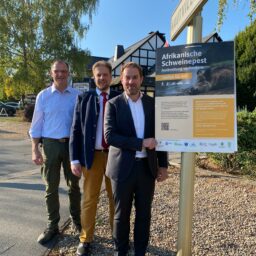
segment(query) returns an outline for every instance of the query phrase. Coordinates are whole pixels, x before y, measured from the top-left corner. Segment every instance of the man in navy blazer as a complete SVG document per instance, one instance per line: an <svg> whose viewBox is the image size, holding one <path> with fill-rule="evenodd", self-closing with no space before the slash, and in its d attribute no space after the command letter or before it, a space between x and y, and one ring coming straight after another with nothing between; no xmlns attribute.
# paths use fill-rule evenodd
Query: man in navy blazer
<svg viewBox="0 0 256 256"><path fill-rule="evenodd" d="M94 64L92 69L96 86L96 90L86 92L78 97L75 110L70 139L70 156L72 173L79 177L80 177L83 172L84 179L83 190L84 191L81 210L81 223L82 229L80 235L80 242L76 254L79 256L87 256L90 252L90 244L93 239L95 225L95 221L97 205L103 178L105 175L105 170L108 154L108 145L104 142L103 125L104 107L107 100L117 96L119 93L115 91L111 91L110 88L112 68L108 62L104 61L99 61ZM109 197L110 219L111 229L113 226L113 218L114 210L112 193L110 181L108 177L105 177L105 187Z"/></svg>
<svg viewBox="0 0 256 256"><path fill-rule="evenodd" d="M154 137L155 135L154 99L141 93L140 89L143 79L142 70L140 66L132 61L123 66L121 73L121 81L124 89L124 93L107 102L104 125L105 135L105 139L110 146L107 164L106 174L111 180L113 194L115 205L114 225L113 234L115 245L115 255L120 256L127 255L129 247L130 217L133 199L134 200L135 210L134 243L135 256L144 256L148 245L150 231L151 209L155 185L155 180L162 181L168 177L167 170L167 152L156 152L155 149L157 143Z"/></svg>

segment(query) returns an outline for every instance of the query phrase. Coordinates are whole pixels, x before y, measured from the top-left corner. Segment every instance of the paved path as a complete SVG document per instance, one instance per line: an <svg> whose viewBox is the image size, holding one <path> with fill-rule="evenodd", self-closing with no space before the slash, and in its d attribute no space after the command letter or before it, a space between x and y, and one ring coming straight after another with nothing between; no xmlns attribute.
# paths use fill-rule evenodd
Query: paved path
<svg viewBox="0 0 256 256"><path fill-rule="evenodd" d="M11 139L1 139L0 150L0 178L3 178L3 176L8 176L12 174L18 173L22 171L27 170L35 169L37 167L32 163L31 158L31 144L29 139L23 140Z"/></svg>
<svg viewBox="0 0 256 256"><path fill-rule="evenodd" d="M38 235L44 230L46 223L46 215L44 197L44 186L41 179L40 172L40 167L36 167L31 161L31 147L29 139L1 139L0 148L0 228L0 256L40 256L45 255L47 249L51 247L52 243L42 246L36 242ZM62 176L62 183L60 189L61 213L61 227L67 220L69 215L68 210L68 203L66 189L64 182L64 178ZM170 162L180 163L180 154L170 154Z"/></svg>
<svg viewBox="0 0 256 256"><path fill-rule="evenodd" d="M51 245L42 246L36 242L37 237L46 228L46 214L44 198L44 186L41 179L40 172L40 168L31 164L30 141L28 140L17 141L9 140L1 140L0 149L0 228L0 255L9 256L42 256ZM60 226L62 226L69 216L67 195L64 182L64 177L62 177L62 181L60 189L61 213L61 221Z"/></svg>

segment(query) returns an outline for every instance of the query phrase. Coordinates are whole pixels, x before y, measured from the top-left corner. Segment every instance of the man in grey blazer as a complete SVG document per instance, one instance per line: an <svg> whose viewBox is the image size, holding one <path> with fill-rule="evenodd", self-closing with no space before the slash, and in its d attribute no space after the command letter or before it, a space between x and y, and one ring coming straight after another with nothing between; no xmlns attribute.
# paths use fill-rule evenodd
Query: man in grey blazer
<svg viewBox="0 0 256 256"><path fill-rule="evenodd" d="M140 66L133 62L129 62L122 67L121 74L121 81L124 89L124 93L107 102L104 126L106 142L110 145L106 171L106 175L111 179L111 183L115 206L113 234L115 245L115 256L127 255L129 248L130 216L133 200L135 207L134 246L136 256L141 256L145 255L149 239L151 214L151 208L154 192L155 184L155 180L162 181L168 177L167 170L167 152L156 152L155 149L157 143L154 137L155 135L154 99L141 93L140 89L143 79L142 70Z"/></svg>

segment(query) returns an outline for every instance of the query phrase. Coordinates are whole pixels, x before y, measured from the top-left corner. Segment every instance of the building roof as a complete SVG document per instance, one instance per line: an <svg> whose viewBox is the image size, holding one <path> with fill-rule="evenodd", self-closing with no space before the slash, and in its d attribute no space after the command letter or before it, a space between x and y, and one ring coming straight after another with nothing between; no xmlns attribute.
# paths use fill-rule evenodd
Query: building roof
<svg viewBox="0 0 256 256"><path fill-rule="evenodd" d="M206 43L212 40L212 42L217 42L215 41L219 42L223 41L221 37L219 36L217 32L213 32L207 36L202 38L202 42L205 43Z"/></svg>
<svg viewBox="0 0 256 256"><path fill-rule="evenodd" d="M164 33L161 33L158 31L154 32L150 32L146 37L142 39L125 49L124 50L122 45L118 46L122 48L121 50L121 54L122 54L116 61L115 59L115 55L110 58L91 56L91 59L88 65L88 70L91 70L94 63L100 60L105 60L109 62L112 66L112 70L114 70L124 62L153 37L158 36L163 42L163 47L166 47L166 42L167 42L165 38ZM220 36L219 36L217 32L213 32L207 36L202 39L203 44L204 43L211 42L221 42L222 40ZM146 77L148 78L147 83L153 85L153 80L155 76L155 72L151 72L153 73L147 75ZM117 77L113 77L111 85L116 85L120 83L120 78L118 75Z"/></svg>
<svg viewBox="0 0 256 256"><path fill-rule="evenodd" d="M166 40L164 34L159 32L160 31L155 31L157 32L151 32L144 38L132 45L125 49L124 50L124 54L119 58L115 61L114 60L114 56L112 57L108 60L111 64L112 65L112 69L114 69L121 64L130 56L145 43L155 36L156 35L158 35L163 41L164 44Z"/></svg>

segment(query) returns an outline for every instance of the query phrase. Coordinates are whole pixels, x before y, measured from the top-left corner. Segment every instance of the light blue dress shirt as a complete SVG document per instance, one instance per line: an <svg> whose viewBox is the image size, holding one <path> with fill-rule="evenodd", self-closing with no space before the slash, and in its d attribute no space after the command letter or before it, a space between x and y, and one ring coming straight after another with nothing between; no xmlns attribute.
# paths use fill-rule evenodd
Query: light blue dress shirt
<svg viewBox="0 0 256 256"><path fill-rule="evenodd" d="M43 137L57 139L70 137L70 131L72 123L75 104L79 91L71 87L67 87L65 91L61 92L55 88L54 83L53 85L41 91L37 96L33 117L29 133L32 138L39 138Z"/></svg>

